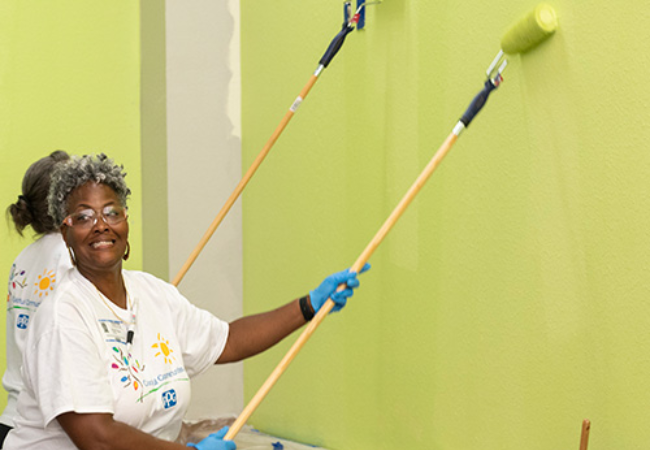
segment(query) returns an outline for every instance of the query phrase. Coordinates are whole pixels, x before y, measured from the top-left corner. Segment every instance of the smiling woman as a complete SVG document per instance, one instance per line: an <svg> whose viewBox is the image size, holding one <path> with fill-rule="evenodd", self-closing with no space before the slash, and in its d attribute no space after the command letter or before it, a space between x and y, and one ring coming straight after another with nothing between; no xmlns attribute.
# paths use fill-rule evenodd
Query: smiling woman
<svg viewBox="0 0 650 450"><path fill-rule="evenodd" d="M53 174L49 197L49 211L63 236L73 267L62 275L55 296L41 306L27 337L28 352L23 365L26 388L20 398L16 428L9 433L4 449L32 448L65 449L181 449L181 445L172 442L178 435L190 398L190 379L215 364L239 361L269 348L310 320L328 298L332 298L340 309L359 284L356 274L345 270L330 276L308 295L268 312L239 319L228 323L194 306L173 286L146 273L123 270L122 263L129 255L129 228L126 202L130 192L124 180L123 170L104 154L73 159L60 165ZM234 448L234 443L222 439L223 433L196 444L200 450L222 450ZM347 284L347 289L337 292L339 284Z"/></svg>
<svg viewBox="0 0 650 450"><path fill-rule="evenodd" d="M123 291L120 286L114 287L114 292L108 293L112 286L102 286L106 270L113 270L118 275L122 260L128 258L128 223L126 219L126 210L115 191L105 184L92 181L88 181L70 193L67 203L67 210L71 212L62 222L62 235L70 252L71 258L81 274L92 282L107 296L115 295L117 299L116 303L121 307L126 308L126 299L119 294Z"/></svg>

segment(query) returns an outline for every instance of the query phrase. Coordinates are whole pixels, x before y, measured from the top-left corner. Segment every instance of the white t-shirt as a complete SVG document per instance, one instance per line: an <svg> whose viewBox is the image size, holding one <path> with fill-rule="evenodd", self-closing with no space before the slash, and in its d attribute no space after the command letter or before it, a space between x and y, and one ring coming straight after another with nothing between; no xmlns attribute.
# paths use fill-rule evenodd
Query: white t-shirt
<svg viewBox="0 0 650 450"><path fill-rule="evenodd" d="M119 308L101 295L95 287L75 269L67 272L54 297L42 305L29 331L23 369L25 388L19 398L16 428L10 432L4 445L5 450L29 448L70 449L76 448L55 418L64 412L91 413L112 413L115 420L125 423L162 439L173 440L177 437L190 400L190 378L212 366L223 351L229 332L229 324L190 304L175 287L146 273L123 270L125 284L136 313L135 335L129 352L126 345L127 323L131 321L130 311Z"/></svg>
<svg viewBox="0 0 650 450"><path fill-rule="evenodd" d="M72 266L64 241L59 233L51 233L43 236L23 250L15 260L11 268L8 285L6 324L6 357L7 367L1 382L8 395L7 405L0 417L0 423L13 427L16 414L16 405L18 396L23 387L20 371L23 359L23 353L28 327L41 302L52 297L57 286L57 281L62 276L64 271L69 270Z"/></svg>

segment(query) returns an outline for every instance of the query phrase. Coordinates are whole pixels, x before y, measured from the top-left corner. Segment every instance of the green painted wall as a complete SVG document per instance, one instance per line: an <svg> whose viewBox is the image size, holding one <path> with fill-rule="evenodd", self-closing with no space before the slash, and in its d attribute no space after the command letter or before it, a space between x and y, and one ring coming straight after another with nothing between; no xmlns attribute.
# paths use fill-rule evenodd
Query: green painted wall
<svg viewBox="0 0 650 450"><path fill-rule="evenodd" d="M139 3L125 0L106 2L79 0L59 0L55 2L31 0L3 0L0 4L0 212L3 216L0 222L0 275L7 278L11 263L20 250L32 241L29 230L22 239L4 219L4 210L10 203L16 201L24 172L31 163L58 148L73 154L82 154L103 151L125 166L129 185L133 192L130 202L130 238L133 251L127 267L137 269L142 268L142 243L140 153ZM3 310L0 326L0 349L5 347L5 319ZM0 362L0 370L4 373L4 350ZM0 398L0 407L4 409L5 393Z"/></svg>
<svg viewBox="0 0 650 450"><path fill-rule="evenodd" d="M142 251L143 255L142 266L143 270L165 280L169 279L169 274L167 180L167 149L166 106L165 3L157 0L140 0L140 82L140 118L142 193Z"/></svg>
<svg viewBox="0 0 650 450"><path fill-rule="evenodd" d="M605 0L554 1L562 27L552 39L533 52L512 58L503 83L372 259L373 267L347 310L326 320L250 420L263 430L335 449L477 449L485 450L578 448L582 418L593 420L590 449L643 449L650 441L647 412L650 401L650 305L650 199L647 180L650 173L649 128L643 124L650 95L647 81L650 8L639 0L620 5ZM535 3L522 0L472 1L387 0L369 11L367 30L350 34L340 54L326 70L244 194L244 296L246 313L267 309L304 294L329 273L352 264L443 141L483 82L483 73L498 50L501 34ZM272 2L242 1L243 167L247 169L311 74L342 21L341 2L279 0ZM278 348L245 365L245 398L250 399L294 341L295 335Z"/></svg>

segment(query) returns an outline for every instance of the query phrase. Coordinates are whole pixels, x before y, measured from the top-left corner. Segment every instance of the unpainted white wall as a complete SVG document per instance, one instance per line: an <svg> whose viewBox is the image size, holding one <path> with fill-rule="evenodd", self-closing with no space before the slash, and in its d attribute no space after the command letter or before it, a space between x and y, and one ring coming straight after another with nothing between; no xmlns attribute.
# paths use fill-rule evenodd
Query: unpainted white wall
<svg viewBox="0 0 650 450"><path fill-rule="evenodd" d="M241 178L240 89L239 56L239 0L218 1L210 0L196 0L190 1L170 0L166 2L167 152L169 247L169 272L172 280ZM241 208L239 200L232 209L179 286L182 293L195 304L229 321L242 315L242 245ZM235 415L243 408L243 369L241 363L216 367L194 380L192 405L188 413L190 419Z"/></svg>

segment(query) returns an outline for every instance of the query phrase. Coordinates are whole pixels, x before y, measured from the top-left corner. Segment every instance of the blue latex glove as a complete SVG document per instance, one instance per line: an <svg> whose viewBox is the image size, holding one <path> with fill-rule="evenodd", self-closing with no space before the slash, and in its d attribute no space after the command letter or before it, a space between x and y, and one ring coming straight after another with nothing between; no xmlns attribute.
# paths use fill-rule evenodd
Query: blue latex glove
<svg viewBox="0 0 650 450"><path fill-rule="evenodd" d="M186 445L189 447L193 447L199 450L236 450L236 445L233 441L229 440L222 440L228 431L229 427L227 426L221 429L216 433L211 434L200 442L196 444L190 443Z"/></svg>
<svg viewBox="0 0 650 450"><path fill-rule="evenodd" d="M318 313L323 304L330 298L334 301L335 305L330 312L336 312L340 310L346 305L347 299L353 295L353 289L359 286L359 281L357 278L357 274L346 269L340 272L335 273L329 276L315 289L310 292L310 300L314 313ZM342 291L336 292L338 285L346 282L347 288ZM370 264L366 263L359 273L363 273L370 269Z"/></svg>

